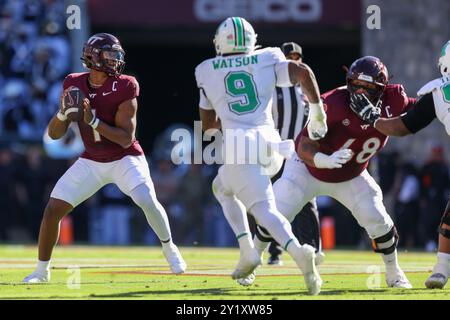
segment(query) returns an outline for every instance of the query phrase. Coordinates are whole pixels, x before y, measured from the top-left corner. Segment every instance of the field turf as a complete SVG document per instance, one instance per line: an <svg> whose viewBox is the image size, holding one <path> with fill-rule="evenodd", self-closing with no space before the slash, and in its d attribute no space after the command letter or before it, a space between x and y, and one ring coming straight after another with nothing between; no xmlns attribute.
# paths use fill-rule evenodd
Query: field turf
<svg viewBox="0 0 450 320"><path fill-rule="evenodd" d="M443 290L429 290L424 287L424 282L428 276L436 259L436 255L432 253L399 252L400 263L415 289L407 290L388 288L385 283L383 262L379 255L368 251L327 251L324 264L319 268L324 282L321 294L313 297L307 295L301 273L287 254L283 254L284 266L263 266L258 269L256 282L250 287L242 287L232 280L230 275L239 257L239 250L232 248L180 248L188 265L187 273L178 276L171 274L160 249L155 247L91 247L85 246L57 247L54 252L51 283L35 285L21 284L21 280L33 270L37 251L36 247L24 246L0 246L0 299L133 299L204 300L246 300L341 299L381 299L385 300L426 299L434 300L443 299L450 300L450 284Z"/></svg>

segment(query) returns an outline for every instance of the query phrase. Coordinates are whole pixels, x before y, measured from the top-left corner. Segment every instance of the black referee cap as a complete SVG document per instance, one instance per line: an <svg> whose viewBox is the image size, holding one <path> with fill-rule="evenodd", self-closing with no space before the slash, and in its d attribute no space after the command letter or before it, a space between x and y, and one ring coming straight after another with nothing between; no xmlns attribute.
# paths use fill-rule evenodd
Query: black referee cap
<svg viewBox="0 0 450 320"><path fill-rule="evenodd" d="M302 50L301 46L294 42L285 42L287 43L283 43L281 48L285 56L286 56L292 53L297 53L301 56L299 57L303 57Z"/></svg>

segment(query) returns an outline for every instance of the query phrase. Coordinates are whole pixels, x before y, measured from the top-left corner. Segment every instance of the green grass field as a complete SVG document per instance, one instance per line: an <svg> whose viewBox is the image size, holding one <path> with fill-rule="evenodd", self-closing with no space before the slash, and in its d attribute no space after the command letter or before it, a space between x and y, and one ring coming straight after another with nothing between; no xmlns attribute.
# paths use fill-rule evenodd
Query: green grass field
<svg viewBox="0 0 450 320"><path fill-rule="evenodd" d="M182 275L172 275L159 248L131 247L57 247L54 253L51 284L29 285L21 284L21 280L33 270L37 248L26 246L0 246L0 299L163 299L178 300L195 299L199 300L256 299L278 300L311 299L450 299L450 285L443 290L429 290L424 287L424 282L429 275L436 258L434 253L399 253L400 263L415 289L406 290L386 288L383 264L380 255L367 251L326 251L325 263L319 268L324 282L321 294L313 297L306 295L306 290L301 273L287 254L283 255L285 263L283 266L263 266L258 269L256 282L250 287L242 287L229 277L240 253L237 249L199 248L180 248L188 265L188 271ZM380 275L375 274L377 270L381 271Z"/></svg>

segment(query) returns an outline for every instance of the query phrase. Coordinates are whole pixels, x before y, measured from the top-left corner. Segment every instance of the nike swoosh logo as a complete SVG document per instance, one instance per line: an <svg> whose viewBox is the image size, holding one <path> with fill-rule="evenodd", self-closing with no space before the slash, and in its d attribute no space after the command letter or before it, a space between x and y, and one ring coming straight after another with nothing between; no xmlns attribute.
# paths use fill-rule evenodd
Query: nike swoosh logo
<svg viewBox="0 0 450 320"><path fill-rule="evenodd" d="M108 95L112 93L112 91L111 91L107 93L103 92L103 96L104 96Z"/></svg>

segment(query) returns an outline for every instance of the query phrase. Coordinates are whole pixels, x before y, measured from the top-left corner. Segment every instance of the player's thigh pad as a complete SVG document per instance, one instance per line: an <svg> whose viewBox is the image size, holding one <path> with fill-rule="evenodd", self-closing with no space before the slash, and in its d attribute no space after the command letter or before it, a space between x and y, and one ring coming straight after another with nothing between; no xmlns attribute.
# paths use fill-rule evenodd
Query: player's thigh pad
<svg viewBox="0 0 450 320"><path fill-rule="evenodd" d="M152 183L148 164L144 155L139 156L127 156L119 160L116 164L114 169L112 173L114 182L119 188L123 192L128 195L129 195L132 190L141 184L148 183L153 187L153 183Z"/></svg>
<svg viewBox="0 0 450 320"><path fill-rule="evenodd" d="M333 191L330 195L347 207L352 213L358 222L366 231L371 239L374 239L385 235L391 230L394 224L387 212L383 202L382 190L373 178L369 174L366 169L362 174L349 181L334 184Z"/></svg>
<svg viewBox="0 0 450 320"><path fill-rule="evenodd" d="M308 203L314 196L317 190L317 187L310 174L304 164L300 162L300 160L294 158L286 161L282 176L274 183L273 187L277 208L291 223L295 218L295 216L299 213L306 203Z"/></svg>
<svg viewBox="0 0 450 320"><path fill-rule="evenodd" d="M96 172L95 162L81 158L79 158L64 174L57 182L50 196L50 197L62 200L70 204L75 207L82 202L91 196L105 184Z"/></svg>
<svg viewBox="0 0 450 320"><path fill-rule="evenodd" d="M226 164L221 167L219 171L221 180L224 184L224 187L229 190L243 203L247 210L248 210L255 204L262 201L270 200L274 200L274 196L271 182L269 176L262 174L261 166L256 164L234 165L228 165Z"/></svg>

